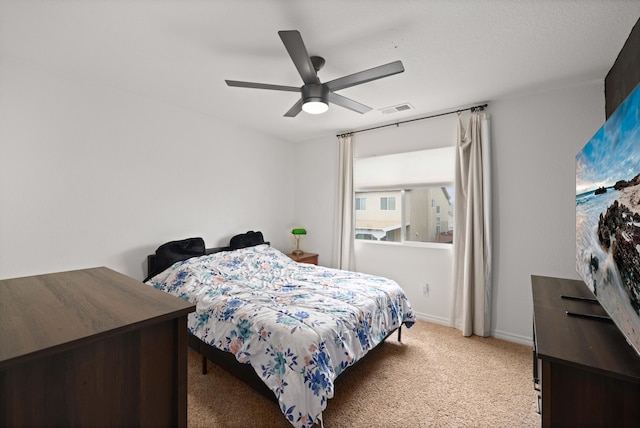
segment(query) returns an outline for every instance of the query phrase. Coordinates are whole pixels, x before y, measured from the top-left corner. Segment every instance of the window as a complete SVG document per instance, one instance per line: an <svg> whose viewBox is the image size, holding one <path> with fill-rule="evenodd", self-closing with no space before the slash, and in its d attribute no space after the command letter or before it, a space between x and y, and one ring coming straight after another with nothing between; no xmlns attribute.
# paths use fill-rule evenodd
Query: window
<svg viewBox="0 0 640 428"><path fill-rule="evenodd" d="M396 209L395 198L396 197L381 197L380 200L380 210L387 210L392 211Z"/></svg>
<svg viewBox="0 0 640 428"><path fill-rule="evenodd" d="M355 210L366 210L366 198L362 197L356 197L355 200Z"/></svg>
<svg viewBox="0 0 640 428"><path fill-rule="evenodd" d="M355 222L355 239L376 241L453 244L454 208L453 187L455 148L447 147L442 149L425 150L417 152L375 156L354 160L354 183L356 203ZM359 200L367 200L376 207L379 199L379 210L373 209L366 210Z"/></svg>

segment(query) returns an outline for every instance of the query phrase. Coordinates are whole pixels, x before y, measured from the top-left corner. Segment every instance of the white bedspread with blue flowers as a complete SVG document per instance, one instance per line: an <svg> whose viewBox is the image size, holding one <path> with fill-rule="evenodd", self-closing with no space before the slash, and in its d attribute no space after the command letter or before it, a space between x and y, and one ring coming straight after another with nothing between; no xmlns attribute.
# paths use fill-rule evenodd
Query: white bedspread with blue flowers
<svg viewBox="0 0 640 428"><path fill-rule="evenodd" d="M239 362L252 365L258 375L274 393L285 416L295 427L312 427L334 394L334 380L344 370L362 357L402 323L411 326L416 319L403 290L395 281L380 277L295 262L277 250L265 244L238 250L221 252L180 262L149 280L148 284L195 304L197 310L188 317L188 330L206 343L233 354Z"/></svg>

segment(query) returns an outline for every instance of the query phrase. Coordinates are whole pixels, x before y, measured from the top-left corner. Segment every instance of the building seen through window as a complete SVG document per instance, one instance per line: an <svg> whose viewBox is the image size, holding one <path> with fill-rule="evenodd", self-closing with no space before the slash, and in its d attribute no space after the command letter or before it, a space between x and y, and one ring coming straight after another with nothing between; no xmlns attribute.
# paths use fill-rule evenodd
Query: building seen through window
<svg viewBox="0 0 640 428"><path fill-rule="evenodd" d="M392 190L356 191L356 211L355 216L356 224L355 239L400 242L404 241L446 243L453 243L453 236L454 216L452 186L426 186Z"/></svg>

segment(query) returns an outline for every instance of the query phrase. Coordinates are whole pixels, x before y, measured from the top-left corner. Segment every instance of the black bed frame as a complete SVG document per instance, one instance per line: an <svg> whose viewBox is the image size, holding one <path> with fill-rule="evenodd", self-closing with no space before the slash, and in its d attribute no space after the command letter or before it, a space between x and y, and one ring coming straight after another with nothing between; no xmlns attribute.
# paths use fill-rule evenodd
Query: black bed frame
<svg viewBox="0 0 640 428"><path fill-rule="evenodd" d="M201 354L202 358L202 374L207 374L208 370L207 365L208 360L212 361L239 379L270 400L277 402L275 395L260 378L251 365L238 362L233 354L221 350L204 342L188 330L188 343L191 348ZM223 251L229 251L233 248L228 247L221 247L209 248L205 250L205 254L212 254ZM152 272L155 261L155 254L147 255L147 272ZM401 342L402 325L388 333L381 343L394 333L397 329L397 341Z"/></svg>

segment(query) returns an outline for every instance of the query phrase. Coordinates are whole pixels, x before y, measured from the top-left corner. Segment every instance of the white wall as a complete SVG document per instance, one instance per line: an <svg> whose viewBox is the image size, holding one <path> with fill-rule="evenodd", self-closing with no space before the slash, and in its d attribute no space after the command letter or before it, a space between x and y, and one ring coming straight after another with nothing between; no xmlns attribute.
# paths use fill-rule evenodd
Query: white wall
<svg viewBox="0 0 640 428"><path fill-rule="evenodd" d="M335 138L330 138L296 144L295 155L295 176L293 180L295 187L295 223L300 226L306 228L308 233L301 241L300 245L303 250L319 254L319 264L332 267L334 251L334 240L336 224L336 215L335 208L337 201L338 156L337 149L337 142ZM291 250L295 244L291 241Z"/></svg>
<svg viewBox="0 0 640 428"><path fill-rule="evenodd" d="M578 279L575 269L575 156L605 122L604 82L595 82L569 88L554 90L529 96L492 102L490 111L492 116L493 166L494 283L492 329L496 336L515 339L531 338L532 310L530 275L534 274Z"/></svg>
<svg viewBox="0 0 640 428"><path fill-rule="evenodd" d="M492 335L521 343L529 343L532 336L532 309L530 275L535 274L575 278L575 155L604 122L604 102L603 81L586 84L489 102L488 112L491 116L493 184L494 270L492 309ZM360 242L356 242L356 268L361 271L387 276L398 281L406 291L417 313L424 318L444 323L448 320L451 282L452 256L448 250ZM301 144L298 148L297 158L314 159L301 170L305 179L305 188L315 190L296 194L296 220L317 231L317 236L309 240L309 251L321 251L321 264L332 265L334 235L328 213L321 217L306 210L309 203L326 208L335 202L336 194L335 165L337 161L337 144L333 137ZM371 131L375 137L356 134L356 146L364 139L372 151L394 153L401 141L413 141L413 147L404 147L405 151L438 146L447 136L425 137L431 119L381 131ZM430 297L423 297L420 287L425 281L430 284Z"/></svg>
<svg viewBox="0 0 640 428"><path fill-rule="evenodd" d="M291 145L228 126L209 117L72 76L58 74L6 56L0 59L0 235L0 278L5 278L104 265L141 280L145 273L145 257L166 241L201 235L208 246L226 245L231 235L249 230L261 230L276 248L289 249L288 230L293 224L293 196L295 185L291 178L294 155Z"/></svg>

